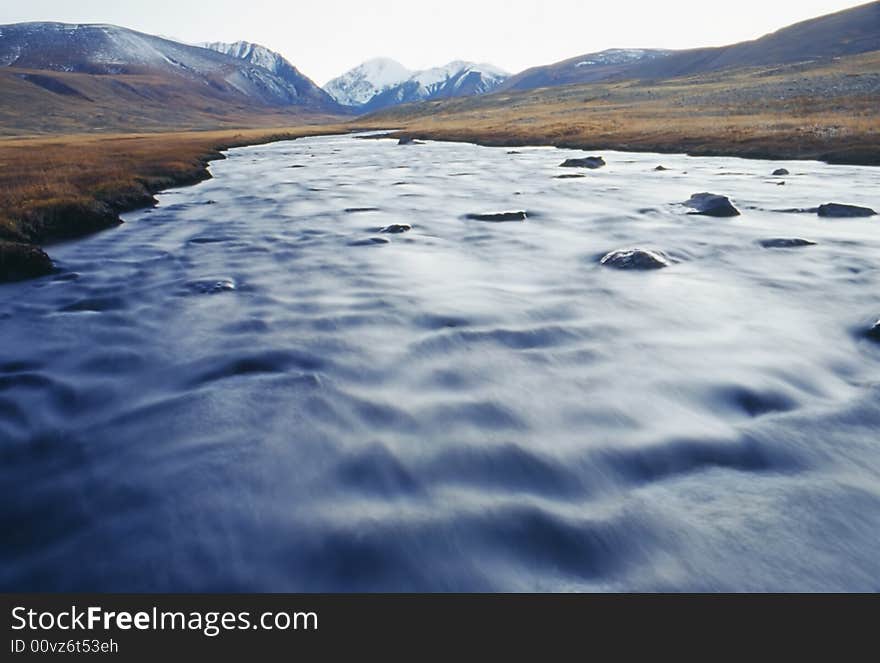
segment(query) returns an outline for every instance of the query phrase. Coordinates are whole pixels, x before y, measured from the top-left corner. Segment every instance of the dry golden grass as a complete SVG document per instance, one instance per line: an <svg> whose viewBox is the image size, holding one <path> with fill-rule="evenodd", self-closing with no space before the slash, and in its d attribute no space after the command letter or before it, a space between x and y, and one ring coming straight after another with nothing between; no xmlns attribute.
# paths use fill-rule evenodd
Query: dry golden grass
<svg viewBox="0 0 880 663"><path fill-rule="evenodd" d="M0 139L0 239L37 243L77 235L114 223L119 212L149 204L153 193L171 186L197 182L206 176L206 164L211 159L220 158L220 150L238 146L344 131L344 127L332 126L298 127L271 130L259 129L149 134L73 135Z"/></svg>

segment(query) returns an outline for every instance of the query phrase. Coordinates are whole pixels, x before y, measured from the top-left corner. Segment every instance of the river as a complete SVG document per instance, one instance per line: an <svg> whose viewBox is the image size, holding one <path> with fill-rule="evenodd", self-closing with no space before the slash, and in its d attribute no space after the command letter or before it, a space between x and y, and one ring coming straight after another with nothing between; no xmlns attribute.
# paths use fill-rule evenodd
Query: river
<svg viewBox="0 0 880 663"><path fill-rule="evenodd" d="M237 149L211 167L213 180L161 194L158 207L129 214L120 228L51 248L59 272L41 280L0 286L0 588L6 591L559 591L880 590L880 346L862 335L880 316L880 219L820 219L815 213L779 212L833 202L879 206L880 170L865 167L603 152L607 167L593 171L559 168L561 161L589 153L549 148L493 148L441 142L400 146L393 140L336 135ZM653 271L616 271L598 263L608 251L636 247L663 251L671 266ZM692 216L679 203L704 190L730 196L743 215L732 219ZM488 224L468 214L524 210L526 221ZM769 250L759 242L771 238L806 238L816 245ZM410 224L409 233L380 233L391 224ZM782 166L792 175L771 177Z"/></svg>

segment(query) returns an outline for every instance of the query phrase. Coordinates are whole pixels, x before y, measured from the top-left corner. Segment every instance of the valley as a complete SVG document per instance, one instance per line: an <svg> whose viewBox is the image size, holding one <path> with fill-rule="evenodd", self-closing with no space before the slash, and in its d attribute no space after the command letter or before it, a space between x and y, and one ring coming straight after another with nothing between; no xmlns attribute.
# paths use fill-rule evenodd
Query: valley
<svg viewBox="0 0 880 663"><path fill-rule="evenodd" d="M496 13L474 5L425 22L370 8L210 3L181 19L195 2L160 17L151 2L135 14L132 1L109 18L57 7L70 24L3 8L0 29L0 461L0 521L10 533L0 551L0 590L24 592L875 592L880 571L880 398L880 265L880 1L798 22L760 36L772 18L732 7L746 29L662 7L658 25L616 6L597 9L576 1ZM793 4L778 15L793 23L808 11ZM155 34L98 21L121 18Z"/></svg>

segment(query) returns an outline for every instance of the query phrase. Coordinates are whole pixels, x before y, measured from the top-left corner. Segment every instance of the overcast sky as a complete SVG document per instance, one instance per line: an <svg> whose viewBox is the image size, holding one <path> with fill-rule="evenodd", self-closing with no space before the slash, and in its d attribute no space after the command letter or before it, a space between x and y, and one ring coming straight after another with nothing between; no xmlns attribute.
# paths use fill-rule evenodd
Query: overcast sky
<svg viewBox="0 0 880 663"><path fill-rule="evenodd" d="M320 85L370 57L392 57L411 69L429 68L457 59L491 63L513 72L612 47L683 48L722 44L751 39L804 19L865 3L857 0L608 0L593 2L578 0L310 0L302 3L296 0L26 0L19 2L1 0L0 24L27 21L97 22L110 23L191 42L248 40L260 43L280 52Z"/></svg>

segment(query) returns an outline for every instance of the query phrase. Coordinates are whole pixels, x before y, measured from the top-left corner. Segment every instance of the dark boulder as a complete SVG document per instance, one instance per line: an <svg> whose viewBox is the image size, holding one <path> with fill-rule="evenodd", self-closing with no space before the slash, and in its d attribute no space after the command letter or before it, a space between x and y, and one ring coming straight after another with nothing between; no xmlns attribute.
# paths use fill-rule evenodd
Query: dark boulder
<svg viewBox="0 0 880 663"><path fill-rule="evenodd" d="M490 222L510 222L525 221L527 218L527 213L524 211L510 211L506 212L481 214L468 214L467 218L471 220Z"/></svg>
<svg viewBox="0 0 880 663"><path fill-rule="evenodd" d="M592 157L567 159L559 167L576 167L593 169L597 169L605 166L606 164L605 160L599 156L590 156Z"/></svg>
<svg viewBox="0 0 880 663"><path fill-rule="evenodd" d="M390 234L400 234L408 232L412 230L412 226L408 224L392 224L385 227L380 230L381 233Z"/></svg>
<svg viewBox="0 0 880 663"><path fill-rule="evenodd" d="M48 255L37 246L19 243L0 241L0 282L22 280L44 276L53 272L53 264Z"/></svg>
<svg viewBox="0 0 880 663"><path fill-rule="evenodd" d="M790 173L787 169L783 168L782 168L775 170L772 174L772 175L777 177L786 176L790 175Z"/></svg>
<svg viewBox="0 0 880 663"><path fill-rule="evenodd" d="M702 215L716 217L735 217L740 215L740 213L726 196L708 193L699 193L694 195L683 204L695 211L688 213L694 215Z"/></svg>
<svg viewBox="0 0 880 663"><path fill-rule="evenodd" d="M639 249L627 249L610 252L601 259L600 264L607 267L624 270L650 270L661 269L667 267L671 264L669 260L665 255L658 251Z"/></svg>
<svg viewBox="0 0 880 663"><path fill-rule="evenodd" d="M800 238L773 238L773 239L760 240L759 244L765 248L797 248L811 246L815 246L816 242Z"/></svg>
<svg viewBox="0 0 880 663"><path fill-rule="evenodd" d="M844 204L831 203L822 205L818 209L818 216L828 218L858 218L874 216L878 213L870 208Z"/></svg>
<svg viewBox="0 0 880 663"><path fill-rule="evenodd" d="M662 165L659 165L653 170L656 172L664 172L670 170Z"/></svg>

